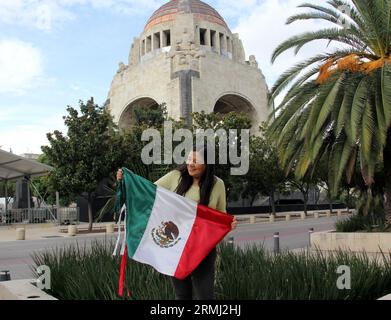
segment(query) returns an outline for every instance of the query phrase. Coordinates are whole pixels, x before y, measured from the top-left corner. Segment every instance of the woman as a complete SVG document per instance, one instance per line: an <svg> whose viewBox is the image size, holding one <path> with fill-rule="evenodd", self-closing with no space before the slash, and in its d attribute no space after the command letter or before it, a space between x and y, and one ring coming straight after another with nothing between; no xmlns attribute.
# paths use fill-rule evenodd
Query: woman
<svg viewBox="0 0 391 320"><path fill-rule="evenodd" d="M187 162L176 170L172 171L154 183L155 184L192 200L196 202L222 212L226 212L226 194L224 182L219 178L214 175L215 171L214 165L207 163L207 147L199 147L194 149L188 156ZM176 300L192 300L193 297L192 292L194 286L197 297L201 300L214 300L215 265L217 254L215 247L210 253L191 274L185 280L180 280L172 277L172 280L176 295ZM123 175L121 169L117 173L117 179L121 180ZM237 223L236 217L232 224L232 229L236 229Z"/></svg>

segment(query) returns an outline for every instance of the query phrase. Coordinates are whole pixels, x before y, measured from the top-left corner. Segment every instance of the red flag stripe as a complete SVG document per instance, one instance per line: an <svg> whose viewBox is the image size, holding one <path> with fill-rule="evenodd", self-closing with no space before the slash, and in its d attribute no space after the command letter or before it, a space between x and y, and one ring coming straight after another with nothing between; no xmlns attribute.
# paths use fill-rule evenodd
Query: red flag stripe
<svg viewBox="0 0 391 320"><path fill-rule="evenodd" d="M196 218L178 265L175 274L175 278L183 280L194 271L201 262L231 230L231 227L234 217L229 215L202 205L198 205L197 208Z"/></svg>
<svg viewBox="0 0 391 320"><path fill-rule="evenodd" d="M127 291L127 296L128 298L131 297L131 292L126 288L125 279L125 274L128 256L128 252L126 244L125 246L125 250L121 260L120 270L119 285L118 295L121 297L123 297L123 292L125 287Z"/></svg>

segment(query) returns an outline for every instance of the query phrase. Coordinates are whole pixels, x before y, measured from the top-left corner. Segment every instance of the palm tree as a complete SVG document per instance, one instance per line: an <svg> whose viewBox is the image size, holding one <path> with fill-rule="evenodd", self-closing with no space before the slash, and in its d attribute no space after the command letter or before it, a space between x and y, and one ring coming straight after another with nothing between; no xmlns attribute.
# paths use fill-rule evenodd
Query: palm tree
<svg viewBox="0 0 391 320"><path fill-rule="evenodd" d="M306 3L300 6L310 11L292 16L288 19L287 24L304 20L324 20L330 23L330 27L292 37L278 46L272 56L272 62L285 51L294 48L296 55L304 45L319 40L339 43L340 47L324 53L320 53L296 65L282 74L272 88L270 94L270 104L274 103L276 97L286 90L283 100L276 108L272 117L276 117L271 126L270 133L278 142L279 156L284 167L288 170L294 166L296 175L302 178L308 171L315 170L318 162L328 158L330 184L335 194L343 178L350 181L357 162L363 178L369 190L374 183L375 170L379 165L384 168L385 180L385 202L386 224L391 226L391 0L354 0L348 1L330 0L324 5Z"/></svg>

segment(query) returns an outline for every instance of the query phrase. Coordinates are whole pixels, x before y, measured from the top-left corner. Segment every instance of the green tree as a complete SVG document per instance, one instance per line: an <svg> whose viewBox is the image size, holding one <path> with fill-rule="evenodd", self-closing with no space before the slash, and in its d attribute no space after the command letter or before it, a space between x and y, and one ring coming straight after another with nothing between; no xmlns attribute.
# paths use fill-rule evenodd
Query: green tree
<svg viewBox="0 0 391 320"><path fill-rule="evenodd" d="M231 112L226 114L210 113L201 112L192 114L194 122L192 130L193 128L194 134L199 128L204 130L211 129L215 131L223 128L228 134L229 130L237 130L238 136L237 142L238 157L240 154L242 137L241 134L241 130L249 130L252 126L250 117L244 113ZM218 138L216 140L216 163L218 164L216 167L216 175L220 177L225 182L227 193L227 199L237 201L242 191L242 187L243 177L231 175L232 164L229 163L229 158L227 164L222 164L219 160L219 154L220 142Z"/></svg>
<svg viewBox="0 0 391 320"><path fill-rule="evenodd" d="M54 166L55 170L51 173L50 178L54 189L59 191L63 195L67 195L74 197L81 195L88 201L89 231L92 231L93 221L92 205L98 185L103 179L114 174L123 156L123 150L118 148L121 144L122 137L118 133L110 115L108 111L101 107L95 104L92 97L86 104L80 100L80 114L74 107L67 107L68 114L64 118L68 131L66 135L58 131L47 135L50 145L42 147L42 150L45 154L50 164Z"/></svg>
<svg viewBox="0 0 391 320"><path fill-rule="evenodd" d="M172 120L174 128L181 128L185 125L180 121L175 121L168 118L166 104L164 103L152 108L147 108L140 106L136 106L133 110L133 115L135 118L131 125L120 132L121 138L118 142L117 150L121 150L121 153L118 167L126 167L135 173L151 181L156 181L175 167L175 164L171 165L161 164L152 164L148 165L144 164L141 158L142 149L150 142L142 141L142 133L147 129L157 129L163 137L164 121ZM105 189L107 192L107 201L103 207L99 211L96 221L100 221L108 214L113 214L114 210L116 192L115 191L116 183L113 175L107 182ZM163 149L161 149L161 154L163 154Z"/></svg>
<svg viewBox="0 0 391 320"><path fill-rule="evenodd" d="M163 127L164 123L167 119L168 115L167 108L165 103L152 107L147 107L136 106L133 111L135 119L135 124L139 125L143 124L149 127L159 128Z"/></svg>
<svg viewBox="0 0 391 320"><path fill-rule="evenodd" d="M303 177L326 153L329 160L328 169L331 192L335 195L344 173L350 179L358 160L363 179L368 187L374 184L375 167L379 164L384 164L386 225L391 225L391 30L391 0L354 0L350 2L335 0L329 0L325 5L307 4L299 6L310 10L305 13L295 15L289 18L287 23L306 20L321 20L329 22L331 27L294 36L285 41L276 48L272 56L273 62L283 53L292 48L298 53L303 46L318 40L324 40L341 44L340 48L316 55L296 65L282 74L273 87L270 94L271 104L282 91L288 90L275 112L276 118L269 132L277 139L279 152L283 167L295 167L296 176Z"/></svg>
<svg viewBox="0 0 391 320"><path fill-rule="evenodd" d="M309 174L307 174L303 177L298 179L294 174L290 174L288 178L288 182L287 182L289 190L292 192L297 190L300 191L303 197L304 203L304 212L306 216L308 214L308 210L309 192L311 188L316 186L318 181L317 180L313 175Z"/></svg>
<svg viewBox="0 0 391 320"><path fill-rule="evenodd" d="M250 168L248 173L244 179L244 184L243 195L248 195L251 199L252 203L257 195L260 194L269 197L273 215L276 215L275 200L275 194L278 192L283 192L285 188L285 184L287 180L284 172L279 163L277 150L274 143L265 136L266 126L264 123L260 128L261 136L252 136L250 140Z"/></svg>

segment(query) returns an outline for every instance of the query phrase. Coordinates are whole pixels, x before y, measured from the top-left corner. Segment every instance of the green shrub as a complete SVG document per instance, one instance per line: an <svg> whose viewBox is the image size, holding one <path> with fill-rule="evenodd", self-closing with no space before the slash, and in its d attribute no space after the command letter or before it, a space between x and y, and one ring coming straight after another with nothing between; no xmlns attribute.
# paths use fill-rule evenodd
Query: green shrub
<svg viewBox="0 0 391 320"><path fill-rule="evenodd" d="M364 253L358 254L339 252L326 256L319 252L314 254L300 253L299 254L286 251L276 256L255 245L242 250L224 245L221 249L220 263L218 276L220 295L221 299L280 300L341 300L376 299L391 292L391 269L388 263L384 264L379 260L371 262ZM338 279L337 268L343 264L351 267L352 286L351 290L339 290L336 284Z"/></svg>
<svg viewBox="0 0 391 320"><path fill-rule="evenodd" d="M359 231L372 232L384 232L386 228L383 218L377 218L372 215L366 216L360 215L362 214L358 214L348 218L337 221L335 225L337 232L355 232Z"/></svg>
<svg viewBox="0 0 391 320"><path fill-rule="evenodd" d="M269 300L287 299L292 300L376 299L391 292L391 266L387 263L369 260L365 254L349 254L341 252L325 257L320 253L314 254L283 252L277 256L256 245L242 249L223 242L218 247L218 257L216 265L216 298L224 300L260 299ZM120 259L111 255L113 248L112 243L95 242L91 247L83 246L76 246L36 253L33 257L36 266L45 265L51 267L52 289L49 293L60 299L75 299L114 300L119 299L117 295ZM175 298L170 278L156 272L152 267L129 261L126 274L127 286L134 295L134 299L149 300L166 300ZM336 285L339 275L336 268L341 265L351 266L352 290L338 290Z"/></svg>
<svg viewBox="0 0 391 320"><path fill-rule="evenodd" d="M101 242L95 241L91 246L83 245L84 246L75 245L33 254L33 260L36 266L43 265L49 266L51 270L51 284L52 290L48 292L59 299L72 300L120 300L117 294L118 290L120 262L121 258L112 256L114 245L112 242ZM135 299L147 300L168 299L173 299L174 295L169 278L157 273L153 268L136 262L132 260L128 260L125 277L127 281L126 284Z"/></svg>
<svg viewBox="0 0 391 320"><path fill-rule="evenodd" d="M354 215L348 218L337 221L335 227L336 225L336 231L339 232L348 232L365 231L363 230L370 231L371 229L371 225L370 220L362 215L358 214L360 215Z"/></svg>

